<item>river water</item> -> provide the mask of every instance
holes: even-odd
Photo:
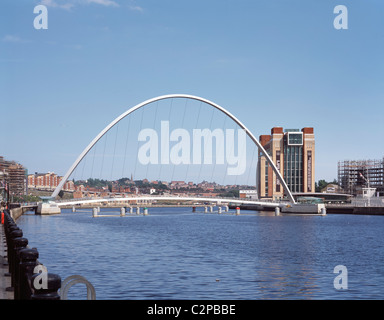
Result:
[[[52,216],[24,215],[18,219],[17,223],[29,241],[29,246],[38,248],[39,260],[47,267],[49,272],[59,274],[63,279],[72,275],[81,275],[91,282],[96,291],[97,299],[281,299],[384,299],[384,216],[329,214],[325,216],[303,215],[276,216],[271,212],[242,211],[241,215],[204,213],[202,207],[194,214],[191,208],[149,208],[149,216],[135,215],[101,217],[93,218],[91,210],[84,210],[74,213],[70,210],[62,210],[61,214]],[[86,299],[85,285],[77,284],[70,289],[68,299]],[[102,208],[100,214],[119,215],[120,209]],[[347,285],[347,289],[336,289],[334,283],[335,277],[343,275],[343,279],[337,282]],[[347,269],[341,274],[334,273],[334,268],[341,265]]]

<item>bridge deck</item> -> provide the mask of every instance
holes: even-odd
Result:
[[[249,200],[238,199],[224,198],[210,198],[188,197],[162,196],[138,196],[136,197],[114,198],[106,198],[83,200],[75,200],[71,201],[55,202],[59,207],[64,206],[80,204],[85,204],[107,202],[114,202],[137,201],[141,201],[145,200],[154,201],[199,201],[221,204],[227,203],[238,204],[249,204],[265,206],[272,207],[277,207],[281,205],[281,203],[273,202],[268,202]]]

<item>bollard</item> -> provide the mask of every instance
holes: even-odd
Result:
[[[123,207],[121,208],[120,209],[120,216],[123,216],[121,217],[125,216],[125,208]]]
[[[148,215],[148,209],[146,206],[144,209],[144,215]]]
[[[225,208],[225,212],[228,212],[229,210],[229,208],[227,204],[224,208]]]
[[[19,238],[15,238],[13,241],[14,247],[14,260],[12,269],[11,274],[11,285],[14,289],[19,282],[19,269],[18,267],[20,263],[20,250],[27,248],[28,243],[28,239],[20,237]]]
[[[31,283],[33,291],[31,298],[33,300],[60,300],[60,296],[57,291],[61,288],[61,279],[60,275],[48,273],[46,281],[48,282],[44,285],[43,283],[40,284],[39,280],[42,275],[41,273],[35,273],[31,278]]]
[[[22,230],[18,229],[14,230],[10,233],[10,236],[7,242],[8,249],[7,253],[8,257],[9,271],[11,274],[14,272],[15,265],[14,263],[15,259],[14,240],[16,238],[22,237],[24,235],[23,234]]]
[[[207,213],[208,211],[208,209],[205,205],[204,210],[204,212]]]
[[[213,206],[210,206],[210,211],[212,214],[213,210]]]
[[[240,207],[236,207],[236,215],[239,215],[240,213]]]
[[[76,209],[74,205],[72,208],[72,211],[73,213],[76,212]]]
[[[196,207],[194,205],[192,208],[192,212],[196,212]]]
[[[222,212],[222,207],[218,207],[218,213],[221,214]]]
[[[38,253],[37,249],[33,248],[27,248],[19,251],[20,256],[19,271],[19,283],[15,287],[15,296],[14,296],[16,300],[26,300],[30,299],[32,293],[31,289],[30,280],[31,277],[34,273],[34,269],[37,264]]]
[[[133,214],[133,207],[130,207],[130,214]]]
[[[10,245],[10,243],[9,243],[11,236],[10,237],[11,232],[13,232],[15,230],[20,230],[18,226],[16,224],[12,223],[8,225],[5,233],[6,234],[7,246],[8,248]]]
[[[276,216],[280,215],[280,207],[275,207],[275,214]]]
[[[140,207],[137,207],[136,214],[138,214],[139,216],[140,212]]]
[[[94,210],[92,211],[93,213],[92,212],[93,217],[97,217],[98,215],[98,210],[96,207],[92,209]]]

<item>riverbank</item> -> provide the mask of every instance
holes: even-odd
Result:
[[[384,215],[384,207],[378,207],[370,206],[372,207],[355,206],[348,204],[325,204],[327,214],[344,214],[367,215]],[[240,209],[243,210],[269,211],[274,211],[274,208],[269,207],[265,207],[258,205],[239,205]],[[235,206],[230,206],[230,208],[235,208]]]

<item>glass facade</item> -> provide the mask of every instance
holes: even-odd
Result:
[[[284,143],[284,177],[289,189],[293,192],[303,192],[303,146],[294,146]]]

